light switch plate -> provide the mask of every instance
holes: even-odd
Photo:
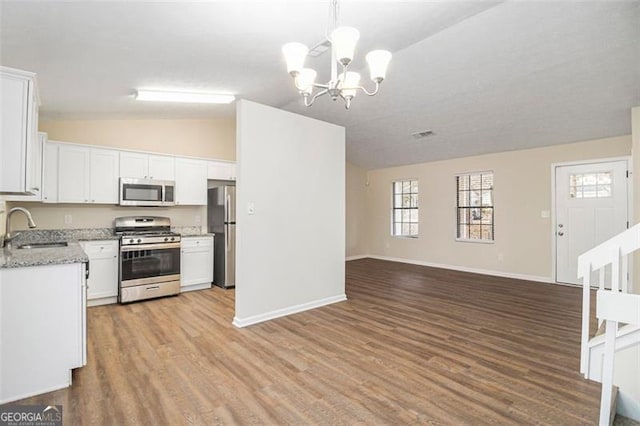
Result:
[[[540,216],[541,214],[541,218],[549,218],[550,216],[550,211],[548,210],[542,210]]]
[[[255,213],[255,207],[253,202],[249,202],[247,205],[247,213],[250,215],[254,215]]]

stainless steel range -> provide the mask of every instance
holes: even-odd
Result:
[[[120,236],[119,292],[118,299],[120,303],[125,303],[158,297],[178,294],[180,290],[180,255],[181,235],[170,230],[170,219],[165,217],[141,216],[115,218],[115,233]]]

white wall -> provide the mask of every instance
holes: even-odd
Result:
[[[237,106],[237,188],[236,315],[233,323],[240,327],[345,299],[345,131],[342,127],[243,100]],[[254,204],[255,214],[248,214],[248,203]]]

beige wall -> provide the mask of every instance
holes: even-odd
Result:
[[[368,238],[365,244],[371,254],[469,268],[550,279],[552,274],[551,218],[541,218],[541,211],[551,211],[551,163],[630,155],[631,149],[631,135],[528,150],[507,152],[369,171],[368,201],[365,208],[368,212]],[[455,174],[482,170],[493,170],[495,182],[495,244],[455,242]],[[403,178],[418,178],[420,187],[420,237],[416,239],[390,237],[391,182]]]
[[[22,206],[28,209],[37,225],[37,229],[66,229],[89,228],[112,228],[115,217],[143,215],[171,217],[172,226],[202,226],[206,224],[206,206],[185,206],[166,208],[133,208],[110,205],[56,204],[48,204],[29,202],[7,202],[8,207]],[[18,214],[12,216],[12,230],[27,229],[27,223],[24,215]],[[65,224],[65,215],[71,215],[72,224]]]
[[[367,182],[367,171],[348,162],[346,164],[346,257],[365,255],[368,253],[366,245],[366,225],[367,215],[366,204]]]
[[[228,160],[235,160],[235,118],[222,119],[194,120],[190,119],[164,120],[88,120],[66,121],[40,121],[40,131],[47,132],[49,139],[85,144],[107,146],[116,148],[157,152],[178,155]]]

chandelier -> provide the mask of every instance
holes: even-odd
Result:
[[[366,61],[369,66],[371,80],[376,84],[371,92],[360,85],[360,73],[347,70],[354,57],[354,51],[360,35],[357,29],[345,26],[337,27],[338,0],[331,0],[332,25],[333,29],[327,39],[331,45],[331,76],[329,82],[322,84],[315,83],[317,72],[313,69],[303,67],[309,50],[304,44],[296,42],[287,43],[281,48],[286,60],[288,73],[294,78],[295,87],[303,97],[305,106],[310,107],[318,97],[328,94],[334,102],[339,98],[344,100],[346,109],[350,108],[351,102],[359,90],[369,96],[377,95],[381,81],[385,78],[387,68],[392,56],[390,52],[385,50],[373,50],[366,55]],[[342,67],[339,75],[338,66]]]

